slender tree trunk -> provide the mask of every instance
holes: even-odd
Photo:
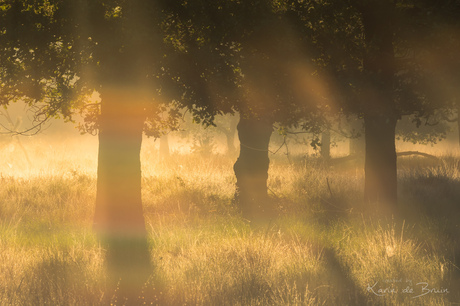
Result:
[[[242,212],[244,218],[252,220],[258,217],[270,215],[272,213],[272,209],[268,199],[267,186],[269,163],[268,151],[269,143],[273,128],[272,123],[266,120],[253,118],[245,118],[242,114],[237,127],[240,144],[240,154],[234,166],[234,171],[237,179],[235,199]]]
[[[321,157],[324,159],[330,159],[331,155],[330,156],[331,138],[331,134],[329,129],[327,129],[323,131],[321,137]]]
[[[101,94],[102,101],[100,122],[96,204],[94,222],[94,228],[100,236],[103,244],[107,251],[106,256],[108,272],[114,282],[120,282],[119,287],[122,295],[130,296],[130,292],[138,290],[146,280],[147,275],[150,271],[150,258],[141,198],[141,172],[140,155],[144,117],[142,115],[142,108],[133,101],[134,97],[128,92],[121,90],[104,90]]]

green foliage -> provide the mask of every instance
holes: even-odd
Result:
[[[399,119],[396,132],[396,139],[401,140],[415,144],[419,143],[422,144],[426,144],[430,143],[431,145],[435,144],[439,141],[446,139],[447,132],[450,132],[450,127],[445,122],[441,121],[434,124],[429,124],[428,120],[422,123],[421,118],[416,116],[412,116],[410,117]]]
[[[237,112],[270,114],[275,120],[288,126],[297,125],[300,119],[308,123],[307,128],[312,129],[332,113],[361,113],[371,102],[360,97],[372,76],[363,72],[363,57],[376,52],[366,45],[361,12],[367,1],[205,1],[150,1],[111,2],[103,1],[10,1],[2,4],[0,41],[2,45],[0,77],[2,81],[0,105],[19,99],[27,99],[31,104],[44,103],[37,116],[42,120],[56,115],[71,120],[75,109],[85,109],[88,102],[86,98],[102,88],[122,85],[144,93],[146,97],[147,133],[159,135],[162,128],[161,115],[166,109],[160,105],[174,101],[173,108],[188,107],[197,121],[211,126],[217,114]],[[392,17],[394,30],[395,66],[394,93],[397,113],[408,114],[414,113],[423,118],[431,116],[436,108],[453,108],[451,94],[457,69],[449,69],[448,62],[456,63],[457,40],[453,34],[458,25],[452,15],[459,7],[448,1],[434,4],[427,2],[397,1]],[[91,132],[97,129],[97,112],[84,112],[89,124],[81,126]],[[445,53],[449,61],[438,58]],[[177,117],[171,116],[173,127]]]

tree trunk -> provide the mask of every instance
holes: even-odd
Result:
[[[329,129],[327,129],[323,131],[321,137],[321,157],[324,159],[330,159],[331,155],[330,156],[331,138],[331,134]]]
[[[141,173],[140,154],[142,139],[143,117],[131,102],[127,94],[116,91],[106,91],[101,94],[102,102],[99,135],[99,144],[97,178],[97,187],[96,210],[94,224],[96,230],[116,234],[145,234],[145,226],[141,198]]]
[[[395,129],[397,118],[394,97],[394,87],[395,61],[393,45],[393,20],[395,5],[393,1],[388,0],[362,4],[361,9],[367,51],[363,59],[363,66],[367,84],[362,87],[362,95],[364,110],[366,152],[365,157],[365,202],[374,203],[380,202],[379,210],[383,212],[393,211],[396,205],[397,195],[397,182],[395,136]]]
[[[144,117],[142,115],[142,107],[131,100],[135,99],[130,92],[121,90],[104,90],[101,94],[102,101],[99,131],[99,144],[97,178],[97,189],[94,227],[101,238],[103,245],[107,251],[106,256],[108,271],[113,282],[120,282],[119,286],[120,294],[130,296],[130,292],[137,291],[145,281],[150,270],[150,257],[141,198],[141,172],[140,155]]]
[[[458,137],[458,145],[460,148],[460,98],[457,102],[457,121]]]
[[[243,217],[253,221],[256,218],[271,215],[272,209],[268,199],[267,186],[269,163],[268,151],[271,134],[273,129],[272,123],[266,120],[253,118],[246,118],[242,115],[237,127],[240,144],[240,154],[234,166],[234,171],[237,178],[235,199],[237,204],[241,210]]]
[[[395,143],[395,134],[396,120],[386,117],[377,115],[373,116],[368,115],[365,119],[365,140],[366,144],[365,163],[365,200],[370,203],[385,203],[391,205],[395,205],[397,198],[397,165]]]

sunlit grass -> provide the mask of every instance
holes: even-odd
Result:
[[[168,161],[159,162],[156,148],[147,144],[142,154],[143,166],[143,198],[152,258],[155,268],[138,302],[178,305],[340,305],[446,305],[459,300],[457,263],[460,248],[458,239],[459,159],[455,156],[445,156],[436,161],[422,158],[400,158],[398,162],[401,215],[390,218],[369,217],[360,202],[362,190],[363,173],[360,162],[324,163],[318,158],[293,157],[289,160],[283,155],[272,155],[269,180],[269,193],[279,208],[280,218],[253,226],[241,218],[232,203],[234,190],[233,159],[218,155],[209,156],[172,154]],[[56,144],[53,148],[32,143],[26,146],[33,166],[15,173],[14,167],[22,167],[23,160],[19,153],[15,158],[4,150],[0,152],[12,167],[2,164],[0,194],[0,305],[93,305],[119,303],[116,292],[109,291],[104,266],[104,252],[91,229],[96,188],[94,143],[89,143],[87,151],[80,155],[76,153],[77,144],[68,144],[63,149]],[[425,282],[432,288],[448,288],[449,294],[432,293],[416,298]],[[373,291],[379,288],[397,288],[400,292],[378,296]],[[414,293],[401,293],[410,280]]]
[[[0,293],[0,304],[5,305],[87,305],[94,304],[103,296],[104,280],[104,274],[102,257],[103,251],[98,247],[98,243],[93,234],[87,232],[69,231],[37,232],[33,234],[20,232],[20,229],[14,230],[2,228],[0,243],[0,282],[2,286]]]
[[[175,227],[174,231],[157,229],[152,231],[155,248],[154,253],[158,263],[158,273],[163,276],[170,304],[192,303],[222,305],[272,304],[304,299],[308,293],[307,286],[310,279],[314,285],[324,270],[317,251],[307,244],[285,240],[280,233],[271,231],[267,232],[252,232],[248,226],[237,219],[233,219],[223,224],[219,222],[213,222]],[[295,284],[296,279],[304,282]]]
[[[377,301],[391,305],[396,304],[413,305],[428,304],[432,303],[436,305],[446,301],[444,294],[432,294],[423,296],[422,283],[426,283],[430,289],[435,288],[440,290],[450,287],[451,292],[456,289],[450,286],[448,271],[452,271],[454,267],[451,262],[438,252],[428,251],[423,246],[434,239],[444,247],[448,246],[449,240],[437,235],[424,236],[415,228],[423,224],[407,227],[403,222],[402,226],[394,221],[384,224],[368,224],[364,223],[350,224],[341,223],[336,227],[337,235],[341,236],[339,241],[334,243],[337,253],[348,269],[359,288],[366,288],[368,294]],[[397,289],[396,293],[381,292],[377,290],[386,288]]]

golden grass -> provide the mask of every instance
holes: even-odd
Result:
[[[327,165],[316,159],[291,158],[291,163],[283,156],[272,156],[269,181],[270,195],[278,205],[281,216],[273,221],[253,226],[241,219],[232,204],[235,180],[232,169],[233,159],[212,155],[205,159],[197,155],[173,154],[168,162],[158,162],[156,148],[147,144],[143,151],[143,198],[151,248],[151,255],[155,268],[137,303],[176,305],[357,305],[445,305],[460,301],[457,264],[460,249],[458,236],[459,158],[454,156],[442,157],[439,162],[429,162],[420,158],[399,159],[400,204],[404,207],[401,214],[391,219],[368,217],[359,202],[362,192],[363,172],[358,164]],[[14,159],[7,146],[0,154],[10,165],[0,164],[0,305],[81,305],[120,304],[116,293],[108,289],[104,266],[104,251],[91,231],[91,222],[95,196],[95,143],[91,142],[84,154],[78,155],[82,143],[69,143],[62,149],[57,143],[50,147],[32,143],[26,145],[33,167],[25,166],[19,152]],[[402,293],[408,286],[413,289],[413,293]],[[417,298],[428,289],[437,289]]]

